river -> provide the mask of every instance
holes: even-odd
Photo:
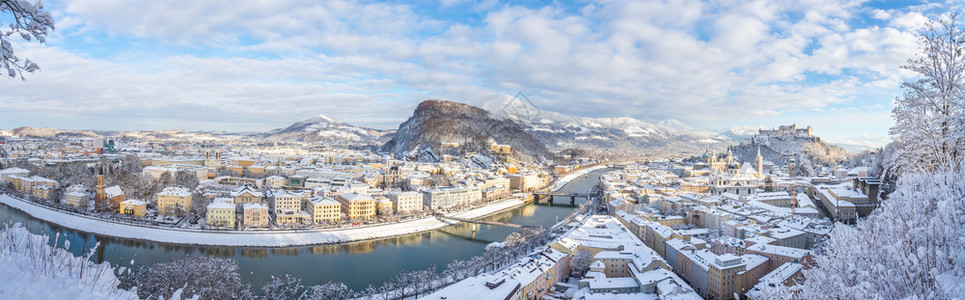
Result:
[[[473,235],[470,224],[460,224],[429,232],[375,240],[336,245],[291,247],[284,248],[184,246],[100,236],[71,230],[35,218],[0,204],[0,224],[23,223],[31,232],[48,234],[52,237],[59,232],[70,241],[70,251],[76,255],[88,253],[99,243],[92,258],[96,262],[109,261],[113,266],[135,267],[182,256],[209,255],[235,258],[238,262],[240,272],[245,282],[252,282],[257,289],[274,275],[290,274],[302,279],[303,284],[310,285],[328,281],[342,282],[352,289],[363,289],[369,285],[378,286],[391,279],[401,270],[420,270],[434,264],[440,271],[450,262],[456,259],[464,259],[481,254],[487,244],[501,240],[518,229],[483,225]],[[551,226],[559,219],[568,215],[574,208],[567,201],[559,201],[554,205],[529,204],[489,216],[487,220],[539,226]],[[598,176],[613,169],[601,169],[576,178],[558,191],[565,193],[584,193],[600,181]],[[577,204],[586,200],[577,198]]]

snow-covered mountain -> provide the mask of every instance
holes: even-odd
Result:
[[[728,139],[735,142],[743,142],[747,138],[751,137],[758,133],[760,129],[767,129],[766,127],[760,126],[738,126],[730,129],[721,133],[720,132],[721,137]]]
[[[697,152],[710,148],[723,148],[728,140],[716,133],[697,130],[675,119],[670,119],[654,124],[645,122],[628,117],[604,118],[591,118],[567,115],[555,112],[543,111],[534,106],[526,99],[501,94],[488,97],[477,102],[478,106],[490,112],[495,117],[514,121],[551,149],[558,150],[570,148],[591,149],[615,153],[633,150],[642,150],[653,153]]]
[[[485,110],[462,103],[436,100],[426,100],[419,104],[411,117],[399,126],[398,130],[388,142],[383,145],[382,150],[393,153],[397,156],[424,161],[433,161],[438,159],[438,155],[450,150],[457,153],[475,152],[483,153],[488,150],[490,141],[511,146],[514,156],[521,161],[545,160],[549,158],[550,154],[541,142],[528,133],[516,123],[503,119],[497,119]]]
[[[281,128],[272,130],[266,133],[263,137],[274,140],[282,140],[308,142],[324,142],[342,145],[349,144],[381,144],[393,131],[379,130],[366,128],[338,121],[321,114],[315,117],[294,123],[286,128]]]

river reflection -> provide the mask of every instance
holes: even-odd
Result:
[[[107,261],[116,266],[133,267],[184,256],[207,255],[235,258],[239,264],[239,270],[245,280],[250,281],[259,287],[273,275],[288,273],[301,278],[306,285],[330,281],[340,281],[354,289],[363,289],[370,284],[377,286],[395,276],[399,271],[423,269],[434,264],[440,271],[451,261],[481,254],[487,244],[502,240],[517,229],[485,225],[480,225],[474,235],[471,224],[460,224],[443,228],[435,231],[377,240],[335,245],[275,248],[227,247],[203,247],[175,245],[107,237],[67,230],[59,226],[36,219],[0,204],[0,223],[22,223],[33,232],[42,232],[52,236],[59,232],[63,233],[59,239],[61,246],[66,238],[70,243],[69,249],[76,255],[96,251],[91,259],[98,262]],[[556,205],[528,205],[489,216],[488,220],[535,226],[549,226],[570,213],[573,207],[568,200]],[[575,180],[563,188],[562,192],[584,192],[598,182],[598,176],[607,170],[597,170],[586,177]],[[586,200],[577,198],[577,204]]]

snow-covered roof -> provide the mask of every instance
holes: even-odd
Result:
[[[162,190],[162,191],[157,194],[159,195],[174,196],[181,197],[186,197],[191,196],[191,192],[189,189],[181,187],[167,187]]]
[[[135,205],[140,206],[148,204],[144,201],[136,199],[130,199],[128,200],[122,201],[121,204],[130,205]]]
[[[746,250],[787,257],[797,258],[799,259],[804,257],[810,254],[809,250],[773,245],[759,243],[750,246],[746,248]]]
[[[207,206],[207,209],[234,209],[235,205],[231,203],[225,202],[219,202],[215,201],[217,202],[213,202]]]
[[[267,210],[269,208],[265,205],[260,203],[247,203],[243,204],[243,210],[259,209],[263,209]]]
[[[29,174],[29,171],[25,169],[14,167],[6,169],[0,170],[0,174]]]
[[[315,205],[339,205],[341,204],[337,201],[328,197],[320,196],[319,197],[315,197],[310,199],[311,203]]]
[[[373,200],[373,198],[369,196],[364,194],[352,193],[342,193],[344,194],[339,194],[338,197],[346,201],[351,202],[360,201]]]
[[[109,198],[113,198],[118,196],[122,196],[125,194],[121,189],[119,186],[118,187],[117,185],[106,188],[104,192]]]
[[[233,197],[237,197],[241,196],[245,194],[249,194],[256,197],[262,197],[263,195],[262,193],[256,190],[250,186],[248,185],[244,185],[238,188],[237,188],[231,192],[231,196]]]
[[[478,276],[468,278],[451,285],[421,298],[431,300],[454,299],[506,299],[516,293],[521,284],[517,280],[510,278],[498,277],[485,273]]]

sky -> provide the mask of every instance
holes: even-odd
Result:
[[[589,117],[630,117],[649,122],[677,119],[699,129],[720,132],[733,128],[775,127],[782,124],[812,125],[823,139],[843,144],[880,146],[888,142],[893,99],[901,94],[900,84],[916,75],[899,68],[918,53],[918,31],[927,20],[965,10],[959,1],[838,1],[830,0],[694,1],[470,1],[466,0],[385,2],[290,0],[256,1],[200,1],[52,0],[43,2],[57,24],[44,44],[14,39],[15,53],[38,63],[42,70],[19,79],[0,78],[0,128],[10,129],[22,126],[70,129],[266,131],[320,114],[360,126],[395,130],[423,99],[445,99],[473,104],[490,95],[524,93],[539,109]]]

